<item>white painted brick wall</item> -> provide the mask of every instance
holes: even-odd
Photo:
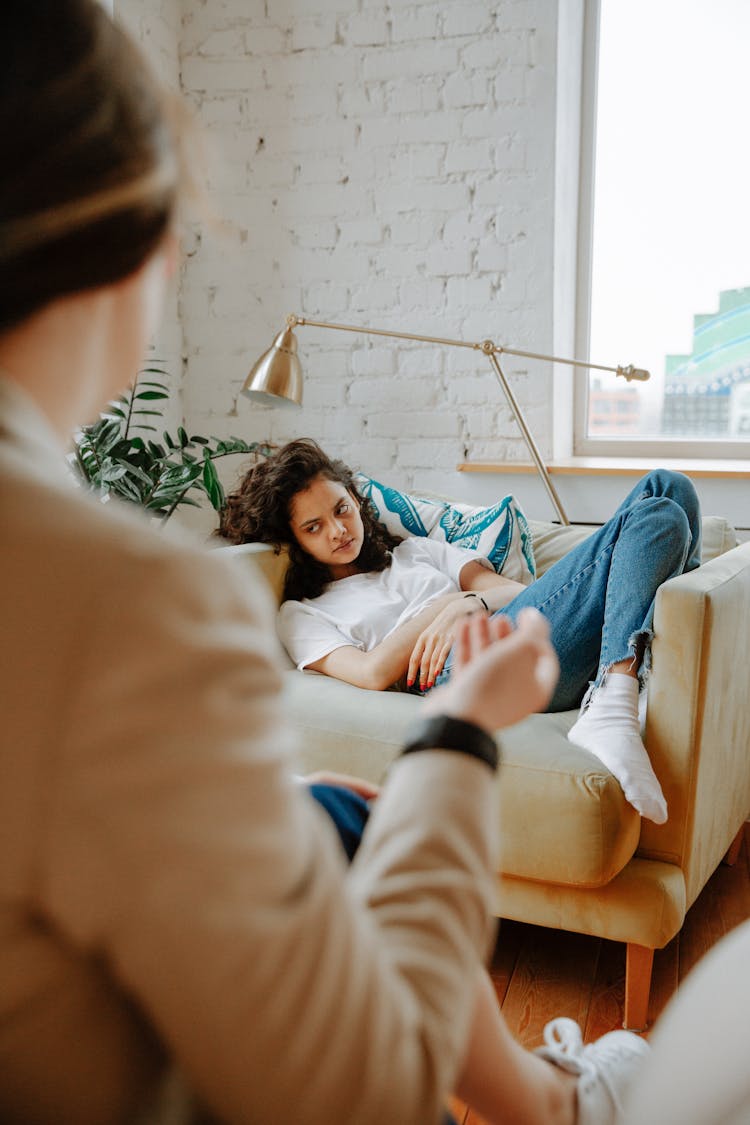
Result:
[[[144,49],[153,67],[163,83],[170,89],[176,91],[180,90],[179,63],[179,48],[182,20],[181,0],[114,0],[113,13],[115,19],[120,20]],[[179,286],[175,284],[166,299],[163,320],[151,351],[151,357],[161,361],[168,375],[167,381],[173,392],[164,413],[165,424],[172,430],[183,420],[183,408],[181,390],[183,369],[183,342],[179,300]]]
[[[237,398],[246,371],[279,330],[290,310],[314,318],[479,340],[486,337],[539,350],[552,348],[552,274],[557,1],[553,0],[445,0],[441,3],[369,0],[183,0],[179,39],[181,84],[205,129],[211,152],[209,177],[217,210],[226,221],[221,235],[204,225],[185,267],[181,295],[181,323],[186,363],[182,405],[192,430],[280,441],[311,434],[337,455],[395,484],[460,493],[470,478],[455,473],[463,458],[528,459],[488,361],[479,354],[301,328],[298,339],[306,376],[303,410],[264,408]],[[544,452],[551,452],[551,375],[545,365],[508,361],[505,366]],[[140,37],[158,44],[164,8],[173,17],[178,0],[115,0],[140,19]],[[223,463],[223,476],[231,482],[238,467]]]

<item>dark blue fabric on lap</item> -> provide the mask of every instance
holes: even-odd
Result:
[[[309,793],[326,811],[336,827],[348,859],[352,860],[360,843],[369,814],[369,807],[364,798],[349,789],[333,785],[316,784],[309,786]]]

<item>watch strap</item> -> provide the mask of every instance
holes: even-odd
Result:
[[[422,720],[412,729],[402,750],[402,755],[423,750],[438,749],[453,750],[478,759],[490,767],[493,771],[497,769],[499,756],[497,744],[492,736],[480,726],[468,721],[445,715],[437,715]]]

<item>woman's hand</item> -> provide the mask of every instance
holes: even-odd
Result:
[[[420,634],[412,650],[407,671],[407,686],[411,687],[418,678],[420,689],[425,689],[432,686],[442,669],[455,640],[457,623],[464,618],[477,613],[477,606],[481,606],[479,599],[461,596],[450,601]],[[479,613],[484,617],[484,611],[480,608]]]
[[[311,786],[317,784],[342,787],[352,791],[368,801],[376,799],[380,791],[379,787],[361,778],[349,775],[326,771],[317,771],[304,777],[304,783]]]
[[[512,725],[530,714],[545,710],[552,696],[559,674],[558,660],[549,638],[549,624],[536,609],[527,608],[520,612],[515,630],[507,617],[499,616],[490,618],[483,614],[474,614],[458,626],[450,681],[433,691],[423,705],[425,714],[446,714],[475,723],[489,731]]]

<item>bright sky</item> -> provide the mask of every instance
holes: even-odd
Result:
[[[719,290],[750,286],[750,163],[748,57],[750,46],[750,0],[601,0],[601,16],[591,350],[591,361],[633,364],[651,369],[652,381],[642,387],[650,393],[662,391],[665,354],[692,351],[692,315],[717,309]]]

